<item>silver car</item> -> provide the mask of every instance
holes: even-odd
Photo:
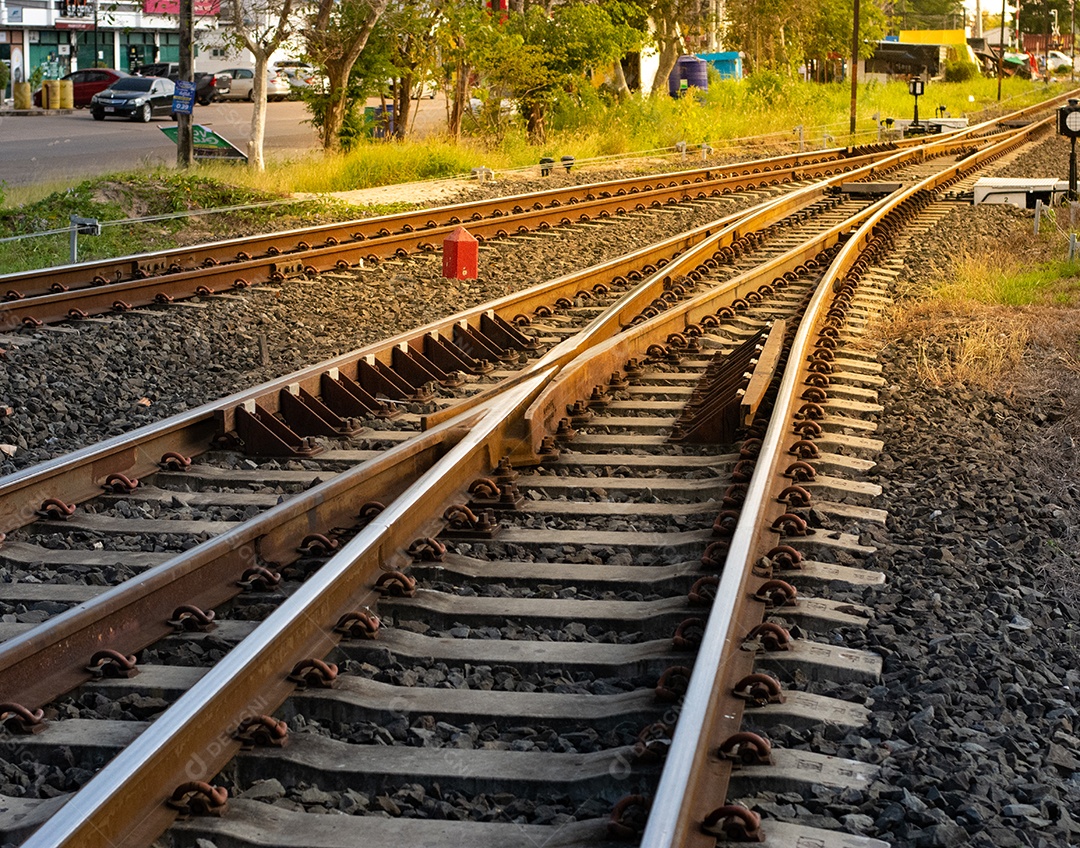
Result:
[[[249,68],[233,68],[217,72],[216,76],[227,75],[231,78],[229,94],[222,95],[223,98],[254,100],[254,71]],[[267,94],[267,100],[284,100],[290,95],[291,89],[288,79],[275,69],[268,69],[266,90]]]

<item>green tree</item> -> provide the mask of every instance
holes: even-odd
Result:
[[[269,57],[291,36],[295,7],[295,0],[226,0],[221,6],[220,19],[222,24],[225,43],[229,46],[250,51],[254,58],[253,105],[248,146],[248,163],[254,170],[265,169],[264,145],[267,98],[267,72]]]
[[[326,77],[325,108],[320,129],[324,150],[336,149],[340,143],[340,132],[349,109],[349,84],[352,71],[365,47],[378,20],[387,7],[389,0],[319,0],[318,5],[308,20],[304,35],[308,56],[323,69]]]
[[[683,33],[699,28],[702,22],[701,11],[701,4],[695,0],[652,0],[647,9],[653,26],[652,37],[659,54],[659,64],[652,83],[651,95],[655,97],[668,96],[667,81],[677,62],[679,56],[684,50]],[[738,14],[741,3],[729,3],[727,15]]]
[[[492,46],[504,30],[504,24],[479,4],[450,2],[444,6],[441,23],[435,35],[435,45],[442,62],[441,74],[443,87],[447,94],[447,133],[453,139],[460,138],[465,117],[469,112],[474,83],[478,78],[481,67],[486,67]]]
[[[803,3],[792,3],[787,0],[748,0],[744,3],[729,5],[724,39],[731,49],[744,51],[748,70],[773,69],[784,69],[796,64],[791,46],[808,41],[808,24],[815,14],[815,4]]]
[[[408,132],[412,107],[412,91],[418,86],[422,86],[432,75],[436,68],[438,52],[436,48],[440,28],[444,22],[443,10],[449,0],[420,0],[420,2],[394,2],[380,18],[378,27],[389,34],[390,49],[388,58],[393,70],[394,83],[392,93],[395,110],[395,135],[403,139]]]
[[[832,55],[850,56],[852,41],[852,27],[854,15],[854,0],[819,0],[800,33],[794,58],[800,61],[813,58],[823,60]],[[884,11],[872,0],[861,0],[859,26],[860,44],[859,57],[864,59],[873,55],[876,43],[884,37],[887,27],[887,21]]]
[[[639,52],[645,45],[651,42],[649,31],[649,12],[646,2],[631,0],[600,0],[599,4],[608,14],[613,24],[625,28],[626,43],[624,45],[624,56],[617,57],[612,64],[613,72],[613,87],[620,98],[628,97],[631,93],[624,73],[621,59],[627,54]]]
[[[545,115],[556,97],[564,93],[572,94],[583,85],[589,85],[592,72],[606,69],[640,43],[640,33],[627,24],[614,22],[606,10],[598,5],[574,3],[555,7],[550,17],[542,8],[534,7],[523,14],[510,17],[503,34],[490,44],[482,68],[485,79],[493,83],[499,94],[505,92],[518,101],[525,116],[530,137],[539,142],[546,138]]]
[[[964,8],[961,0],[897,0],[890,12],[898,29],[953,29],[964,25]]]

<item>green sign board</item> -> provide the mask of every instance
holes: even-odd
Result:
[[[227,140],[213,131],[201,125],[192,125],[194,159],[223,159],[247,162],[247,156]],[[178,126],[160,127],[163,133],[176,144],[178,139]]]

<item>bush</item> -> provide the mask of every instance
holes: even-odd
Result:
[[[784,79],[780,74],[769,70],[756,70],[746,78],[746,84],[749,92],[766,103],[771,104],[778,98],[784,87]]]
[[[947,61],[945,64],[945,82],[963,82],[977,78],[981,75],[978,66],[973,63],[960,60],[955,61]]]

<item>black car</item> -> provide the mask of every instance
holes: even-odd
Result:
[[[196,72],[192,75],[196,86],[195,101],[202,105],[207,105],[229,94],[229,77],[219,77],[212,73]],[[179,63],[173,62],[160,62],[143,66],[136,71],[137,75],[170,78],[174,83],[180,78]]]
[[[102,120],[106,117],[123,117],[148,123],[154,116],[173,117],[172,108],[175,85],[171,80],[153,77],[127,77],[116,81],[113,85],[93,96],[90,106],[92,117],[96,120]]]

